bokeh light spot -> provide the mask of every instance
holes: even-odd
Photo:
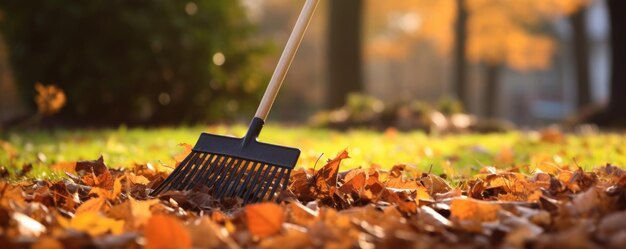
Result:
[[[185,6],[185,11],[188,15],[192,16],[196,14],[198,10],[196,3],[192,2],[188,2]]]
[[[213,58],[213,63],[218,66],[222,66],[225,62],[225,58],[226,59],[223,53],[219,52],[218,52],[214,54],[212,60]]]
[[[171,97],[169,93],[163,92],[159,94],[158,99],[159,103],[164,106],[169,105],[171,101]]]

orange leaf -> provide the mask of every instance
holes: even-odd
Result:
[[[173,217],[165,215],[154,215],[148,220],[147,224],[144,228],[144,235],[147,241],[145,248],[148,249],[163,249],[167,248],[176,249],[182,249],[191,248],[192,244],[191,236],[189,232],[182,224],[179,220]]]
[[[450,205],[451,217],[455,218],[461,221],[469,221],[479,223],[484,222],[488,222],[496,220],[498,211],[501,209],[500,205],[493,203],[468,198],[464,199],[457,198],[452,200]]]
[[[365,172],[361,170],[361,171],[356,174],[347,182],[340,187],[339,190],[344,193],[348,193],[355,192],[357,193],[361,191],[365,185],[366,181],[366,177]]]
[[[341,160],[349,158],[348,153],[346,149],[338,154],[335,158],[331,160],[324,166],[315,174],[315,186],[322,192],[327,192],[332,187],[337,187],[337,179],[339,167]]]
[[[99,197],[90,199],[86,201],[79,206],[76,211],[76,215],[83,213],[90,212],[98,212],[103,205],[106,199],[100,196]]]
[[[122,189],[121,183],[122,177],[119,177],[115,179],[113,186],[112,197],[111,199],[113,199],[117,197],[121,192],[121,187]]]
[[[284,215],[282,207],[274,203],[269,202],[267,203],[263,203],[251,205],[246,206],[244,211],[245,213],[247,225],[250,232],[254,235],[263,238],[277,234],[281,231],[284,220]]]

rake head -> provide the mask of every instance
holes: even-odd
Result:
[[[299,149],[258,142],[256,139],[263,125],[263,121],[259,118],[254,118],[245,137],[237,138],[203,133],[191,152],[170,175],[150,194],[154,196],[169,190],[188,190],[203,184],[209,188],[214,197],[220,199],[226,197],[241,197],[245,204],[267,200],[273,200],[275,195],[287,186],[290,174],[296,163],[300,153]]]

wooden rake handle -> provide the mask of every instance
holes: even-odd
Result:
[[[320,0],[307,0],[291,34],[270,81],[255,115],[255,117],[259,118],[265,121],[276,98],[279,90],[287,73],[295,55],[298,49],[315,10]]]

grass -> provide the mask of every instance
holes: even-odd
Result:
[[[352,159],[342,162],[342,169],[378,164],[382,167],[390,167],[396,164],[407,164],[422,170],[436,173],[459,174],[468,175],[485,166],[494,166],[504,168],[512,166],[538,166],[542,164],[559,165],[577,165],[588,169],[608,163],[626,166],[626,134],[599,134],[586,136],[566,135],[564,141],[555,143],[543,141],[537,132],[515,132],[496,134],[429,135],[419,132],[402,133],[393,131],[381,132],[358,130],[342,132],[314,128],[268,125],[262,133],[260,139],[265,142],[297,147],[303,151],[298,166],[313,167],[321,156],[316,167],[321,167],[327,159],[333,157],[343,149],[347,149]],[[129,167],[135,164],[150,164],[156,167],[173,167],[175,156],[183,151],[180,143],[194,144],[201,132],[242,136],[245,132],[246,126],[231,126],[191,127],[146,129],[121,127],[117,129],[89,130],[63,130],[24,132],[11,132],[0,135],[0,165],[13,173],[27,163],[34,166],[29,177],[59,177],[62,173],[50,171],[49,167],[55,163],[97,159],[100,155],[104,156],[106,164],[113,168]]]

